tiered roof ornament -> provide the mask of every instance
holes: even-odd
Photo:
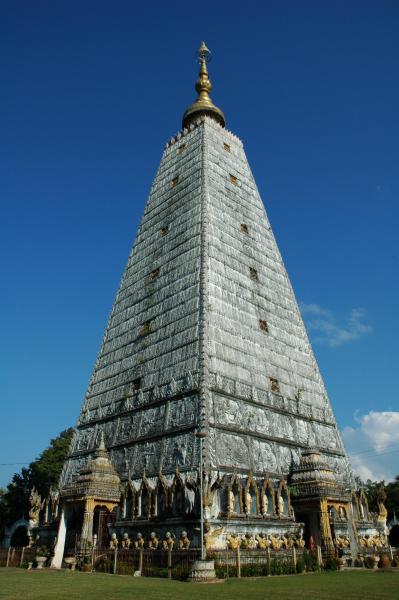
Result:
[[[198,94],[197,100],[189,107],[188,107],[183,116],[183,129],[188,127],[191,123],[197,120],[200,116],[205,115],[210,116],[223,127],[225,127],[225,118],[223,112],[217,107],[213,103],[209,95],[212,85],[208,75],[207,64],[211,58],[211,53],[203,41],[198,51],[198,58],[200,65],[200,69],[199,76],[196,83],[195,88]]]
[[[64,488],[61,492],[63,499],[78,498],[95,498],[119,502],[120,498],[120,487],[121,481],[110,460],[107,450],[105,446],[103,433],[101,433],[100,441],[93,458],[85,467],[81,469],[76,482]]]
[[[319,450],[315,448],[310,448],[303,451],[298,465],[294,466],[291,478],[291,484],[295,489],[299,496],[312,496],[333,497],[338,493],[341,497],[343,491],[338,484],[333,470],[323,458]]]

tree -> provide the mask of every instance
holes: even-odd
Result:
[[[399,475],[397,475],[394,481],[391,482],[386,485],[385,490],[387,496],[386,501],[386,507],[388,511],[388,518],[393,518],[393,511],[395,511],[397,516],[399,516]]]
[[[379,499],[382,499],[388,511],[388,520],[393,518],[393,511],[399,512],[399,474],[394,481],[387,484],[383,481],[378,482],[367,480],[363,487],[367,497],[369,508],[371,512],[378,512],[378,503]]]
[[[58,437],[51,440],[49,447],[42,452],[38,459],[34,461],[26,468],[22,468],[20,473],[16,473],[5,491],[0,492],[0,537],[3,536],[5,526],[9,525],[19,518],[28,517],[29,507],[29,497],[30,491],[34,486],[43,498],[47,497],[51,488],[57,486],[61,471],[68,454],[73,432],[73,427],[62,431]]]

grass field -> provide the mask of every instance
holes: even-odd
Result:
[[[230,580],[215,584],[197,584],[173,581],[163,579],[135,578],[131,576],[116,576],[97,573],[85,573],[65,571],[28,571],[20,569],[0,568],[0,597],[9,600],[45,600],[49,599],[66,600],[114,600],[139,598],[143,600],[189,599],[210,600],[243,598],[247,600],[270,599],[304,600],[313,599],[321,600],[334,599],[346,600],[359,599],[399,599],[399,572],[337,572],[292,576],[286,576],[252,579]]]

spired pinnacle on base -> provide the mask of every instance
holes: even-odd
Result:
[[[183,130],[166,144],[116,298],[85,398],[70,450],[60,478],[57,500],[45,500],[54,517],[40,532],[41,540],[58,530],[53,566],[59,567],[71,541],[80,536],[80,543],[105,547],[126,535],[140,547],[154,539],[163,539],[170,550],[177,539],[190,540],[191,547],[222,548],[287,548],[319,545],[330,554],[336,546],[355,557],[358,544],[383,543],[386,515],[381,507],[378,524],[373,523],[364,494],[354,490],[353,474],[292,288],[241,141],[225,128],[224,114],[211,102],[207,64],[210,52],[203,42],[199,51],[200,71],[196,87],[198,98],[184,113]],[[198,432],[207,433],[203,440],[198,439]]]
[[[210,61],[211,53],[203,41],[198,51],[198,58],[200,65],[199,77],[196,83],[195,88],[198,93],[198,99],[184,112],[182,125],[183,129],[186,128],[201,115],[208,115],[214,119],[223,127],[225,127],[225,118],[223,112],[217,107],[213,103],[209,95],[212,85],[208,77],[207,64]]]

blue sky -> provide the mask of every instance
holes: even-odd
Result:
[[[179,130],[182,113],[193,100],[197,69],[193,54],[203,38],[214,54],[210,69],[215,103],[225,111],[228,128],[242,139],[310,333],[311,339],[344,437],[363,475],[392,477],[398,461],[399,438],[398,403],[399,288],[398,209],[399,4],[394,1],[344,1],[185,2],[61,1],[0,1],[0,46],[2,91],[0,95],[0,170],[2,295],[0,395],[2,407],[0,450],[2,464],[31,461],[47,446],[49,439],[76,421],[112,303],[166,139]],[[0,484],[5,485],[19,465],[0,465]]]

